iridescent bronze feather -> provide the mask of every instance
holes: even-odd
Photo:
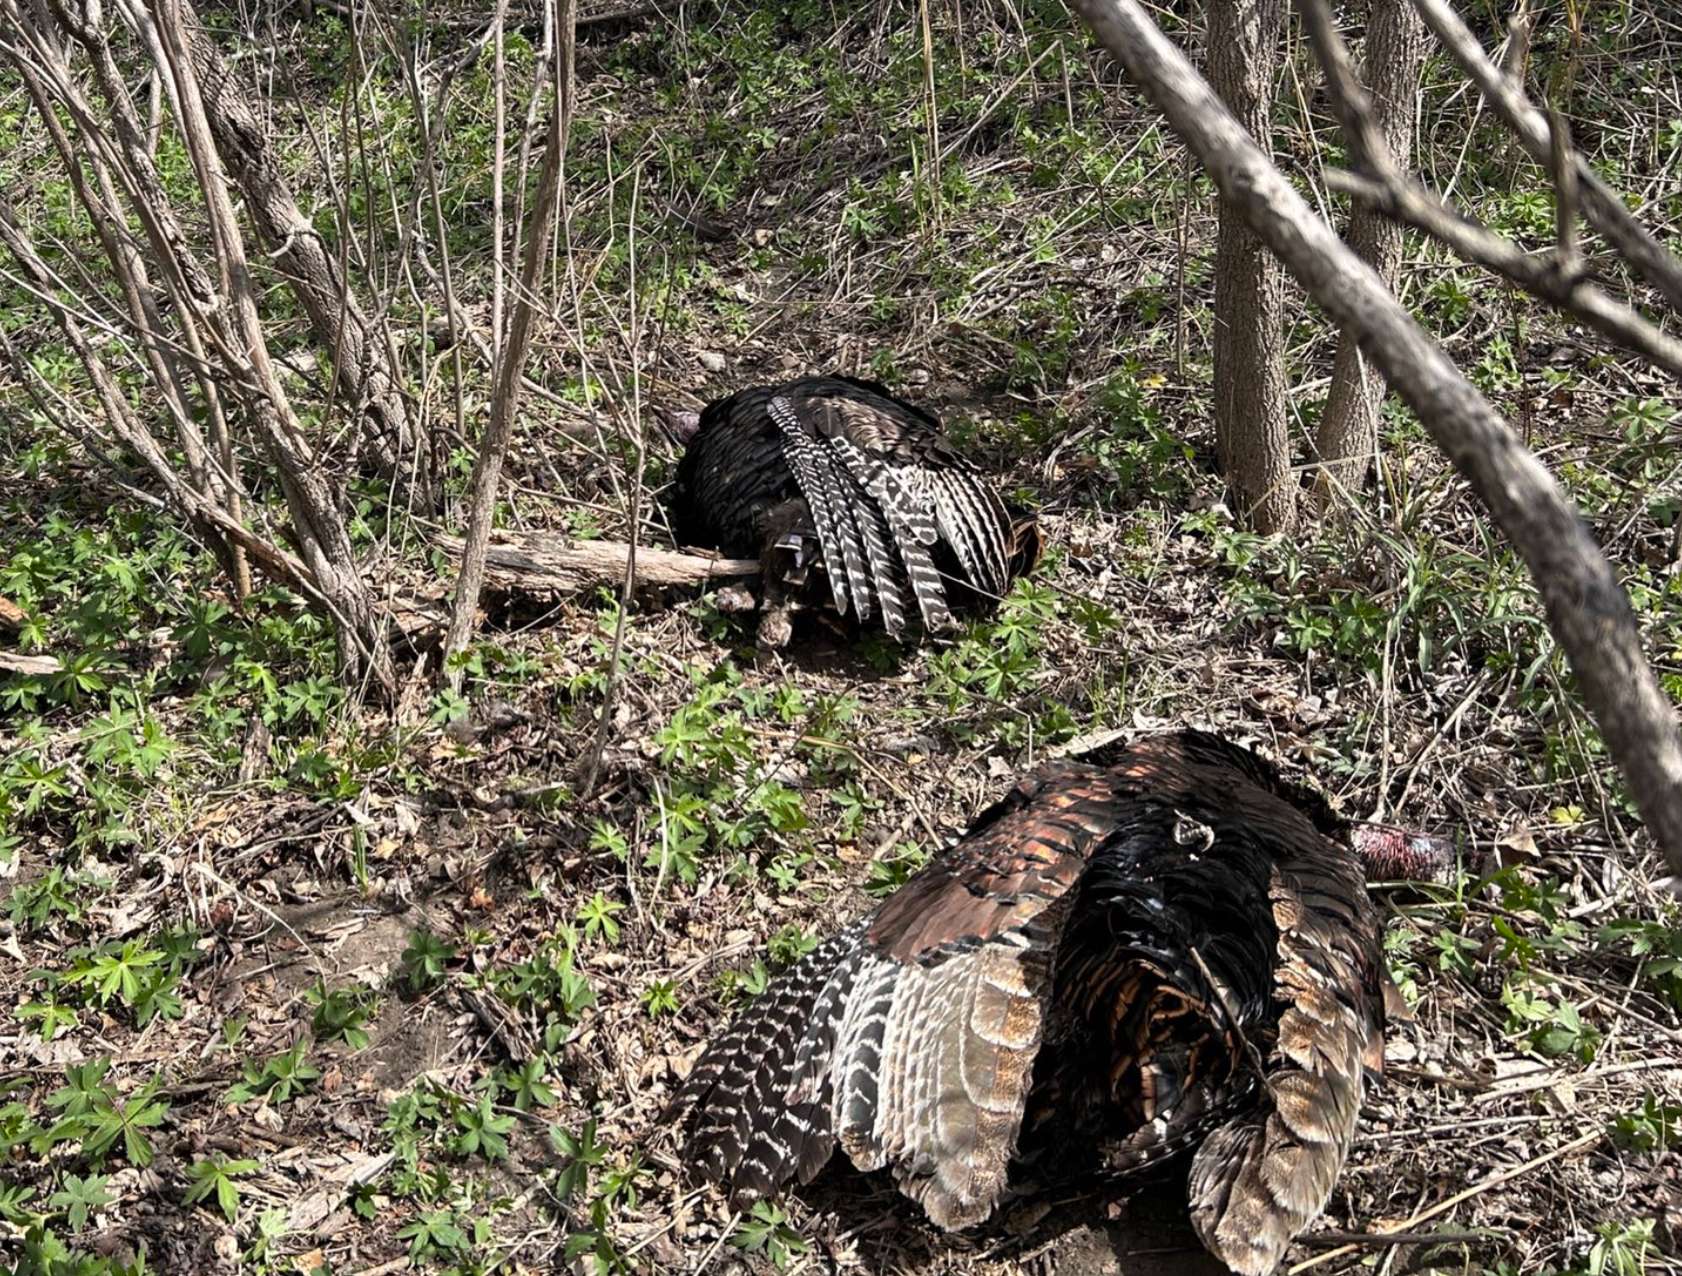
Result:
[[[1324,1209],[1353,1139],[1368,1068],[1380,1058],[1384,1013],[1378,925],[1351,830],[1312,792],[1288,783],[1261,757],[1209,734],[1187,730],[1108,749],[1089,760],[1053,762],[1024,779],[902,889],[786,973],[709,1048],[673,1103],[685,1116],[689,1162],[741,1203],[818,1172],[838,1146],[860,1170],[887,1169],[938,1225],[953,1229],[984,1221],[1011,1191],[1079,1173],[1128,1174],[1188,1150],[1190,1219],[1210,1251],[1239,1273],[1273,1272],[1293,1238]]]

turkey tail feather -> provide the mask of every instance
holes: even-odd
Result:
[[[831,442],[857,481],[865,487],[890,530],[926,629],[935,632],[951,624],[951,616],[938,571],[928,548],[937,541],[936,518],[926,495],[890,466],[867,457],[853,442],[837,435]]]
[[[1189,1186],[1192,1222],[1208,1249],[1243,1276],[1267,1276],[1277,1268],[1294,1237],[1324,1210],[1356,1133],[1370,1039],[1380,1028],[1380,1008],[1364,988],[1368,981],[1357,937],[1372,923],[1362,880],[1353,861],[1326,862],[1300,866],[1301,875],[1276,869],[1270,891],[1279,932],[1275,985],[1283,1007],[1258,1109],[1222,1127],[1207,1139],[1194,1157]]]
[[[844,470],[838,473],[830,458],[823,456],[819,475],[826,489],[826,497],[836,516],[835,521],[851,592],[860,621],[868,620],[872,613],[873,582],[867,572],[868,534],[862,529],[873,525],[875,513],[856,500],[856,486]]]
[[[667,1117],[682,1113],[687,1134],[687,1157],[700,1177],[729,1188],[733,1198],[745,1200],[767,1195],[798,1174],[806,1182],[828,1159],[835,1145],[827,1091],[828,1049],[824,1041],[833,1039],[836,1012],[845,1001],[864,924],[858,923],[819,945],[755,1000],[707,1050],[667,1109]]]
[[[939,571],[927,549],[916,541],[900,538],[898,543],[911,587],[918,604],[925,628],[931,631],[938,631],[951,626],[952,616],[944,594]]]

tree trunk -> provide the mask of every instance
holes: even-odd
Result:
[[[1340,339],[1325,409],[1314,441],[1320,465],[1315,487],[1318,502],[1326,509],[1336,491],[1354,492],[1363,485],[1377,449],[1379,418],[1384,396],[1383,375],[1363,357],[1358,344],[1346,334]],[[1413,167],[1415,101],[1425,49],[1424,25],[1410,0],[1372,0],[1365,52],[1365,82],[1373,97],[1374,118],[1392,156],[1408,170]],[[1358,203],[1352,212],[1345,242],[1372,267],[1389,290],[1396,291],[1404,243],[1404,227],[1377,209]]]
[[[1217,452],[1239,516],[1264,534],[1291,530],[1296,515],[1296,489],[1292,479],[1284,356],[1284,274],[1277,261],[1245,222],[1243,210],[1221,201],[1215,275],[1214,388]],[[1211,82],[1227,107],[1262,148],[1269,153],[1272,98],[1284,17],[1284,0],[1211,0],[1208,12],[1208,65]]]

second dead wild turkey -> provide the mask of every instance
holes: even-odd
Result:
[[[746,1008],[703,1054],[671,1105],[684,1119],[686,1164],[743,1203],[818,1174],[838,1147],[859,1170],[887,1169],[936,1224],[952,1230],[983,1222],[1009,1194],[1082,1171],[1122,1176],[1190,1151],[1190,1221],[1210,1252],[1238,1273],[1272,1273],[1294,1237],[1324,1209],[1352,1142],[1367,1075],[1381,1067],[1385,1002],[1378,916],[1366,892],[1367,875],[1424,877],[1453,860],[1446,842],[1343,821],[1315,793],[1291,783],[1255,752],[1189,729],[1039,768],[976,819],[967,833],[876,909],[818,946]]]
[[[669,507],[678,542],[763,561],[761,641],[779,647],[789,637],[785,599],[828,597],[839,614],[851,612],[863,623],[877,618],[890,637],[899,638],[917,624],[930,633],[950,625],[953,610],[982,610],[997,602],[1013,578],[1030,570],[1041,552],[1037,522],[1010,511],[969,460],[947,443],[935,418],[872,381],[840,376],[819,376],[742,390],[709,404],[689,433]]]

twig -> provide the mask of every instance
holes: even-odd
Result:
[[[1501,71],[1514,84],[1522,87],[1534,24],[1532,16],[1524,11],[1511,16],[1507,23],[1508,38],[1501,59]]]
[[[628,351],[633,364],[631,381],[632,405],[630,420],[635,427],[636,462],[627,507],[630,534],[601,707],[596,733],[580,788],[580,796],[586,798],[593,792],[610,734],[612,715],[623,670],[623,648],[625,631],[637,580],[637,562],[641,525],[639,514],[647,456],[646,440],[641,429],[641,376],[636,366],[640,350],[637,298],[637,245],[635,231],[641,169],[633,183],[627,243],[629,282],[627,294],[630,311]]]
[[[1515,134],[1537,163],[1548,165],[1552,150],[1551,131],[1542,113],[1529,102],[1520,85],[1489,60],[1478,40],[1446,0],[1413,0],[1416,9],[1446,50],[1475,83],[1486,102]],[[1581,184],[1584,215],[1630,266],[1665,296],[1672,308],[1682,313],[1682,261],[1666,250],[1634,216],[1618,197],[1579,156],[1573,161]]]
[[[547,247],[557,208],[573,102],[574,0],[555,0],[560,9],[557,31],[561,52],[535,203],[525,229],[526,237],[520,280],[492,395],[490,417],[483,434],[471,482],[471,500],[456,593],[445,643],[446,658],[465,647],[474,629],[474,619],[485,574],[486,555],[504,461],[508,448],[536,314],[535,298],[547,256]],[[460,667],[449,672],[452,682],[460,683]]]
[[[1518,1095],[1546,1089],[1563,1081],[1576,1087],[1588,1082],[1631,1073],[1653,1071],[1669,1071],[1682,1073],[1682,1063],[1667,1058],[1638,1060],[1579,1073],[1552,1071],[1543,1076],[1506,1087],[1488,1089],[1471,1100],[1473,1106],[1495,1102]]]
[[[1326,183],[1438,239],[1460,256],[1494,271],[1535,296],[1569,313],[1617,344],[1640,355],[1682,380],[1682,344],[1642,318],[1639,314],[1579,277],[1562,272],[1560,258],[1554,253],[1540,256],[1524,252],[1511,242],[1466,219],[1420,187],[1398,187],[1340,170],[1325,171]],[[1575,271],[1581,272],[1580,255],[1570,263]]]
[[[1603,1133],[1597,1130],[1527,1161],[1520,1165],[1464,1190],[1427,1209],[1416,1212],[1413,1216],[1396,1227],[1369,1234],[1375,1236],[1404,1233],[1466,1201],[1529,1173],[1554,1160],[1590,1146],[1603,1138]],[[1346,1244],[1298,1264],[1287,1270],[1287,1276],[1295,1276],[1337,1258],[1357,1252],[1371,1240],[1358,1244]]]
[[[1491,1234],[1486,1231],[1431,1232],[1365,1232],[1329,1231],[1301,1237],[1301,1242],[1312,1246],[1335,1245],[1342,1244],[1351,1249],[1387,1247],[1408,1244],[1441,1244],[1468,1243],[1489,1239]]]

